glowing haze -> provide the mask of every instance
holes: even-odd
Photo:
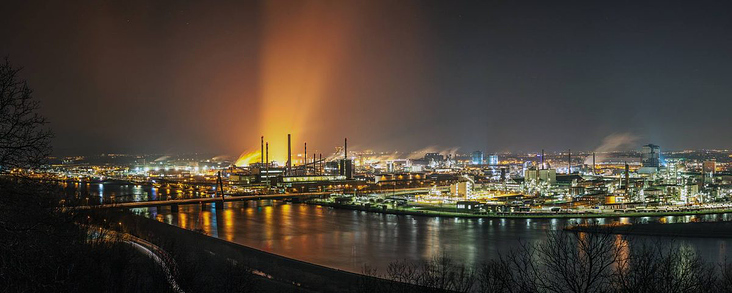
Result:
[[[351,29],[351,23],[357,15],[353,5],[344,5],[339,1],[330,2],[326,1],[266,1],[264,5],[264,28],[260,72],[260,116],[259,121],[261,132],[269,143],[269,160],[286,162],[287,148],[286,134],[293,134],[293,149],[299,149],[306,134],[317,133],[318,122],[315,116],[317,107],[322,107],[327,91],[334,81],[333,74],[344,56]]]
[[[332,154],[347,136],[350,150],[409,153],[430,146],[443,150],[458,147],[460,152],[483,151],[593,150],[611,133],[632,133],[639,138],[629,148],[652,142],[667,150],[683,148],[729,148],[732,136],[724,135],[732,123],[731,77],[732,21],[728,14],[732,1],[654,3],[634,0],[612,5],[599,1],[434,1],[430,0],[316,1],[302,0],[244,1],[51,1],[0,1],[0,11],[7,12],[0,20],[0,54],[21,68],[55,133],[55,155],[110,153],[174,153],[241,154],[241,163],[258,161],[260,135],[270,142],[270,159],[283,163],[286,155],[286,136],[292,133],[293,161],[308,141],[308,153]]]

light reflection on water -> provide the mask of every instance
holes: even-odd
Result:
[[[436,256],[446,255],[468,265],[478,264],[487,259],[495,258],[499,252],[514,248],[522,241],[535,241],[545,238],[546,231],[560,229],[569,224],[595,221],[601,224],[619,223],[633,223],[644,219],[627,217],[591,219],[576,218],[566,219],[473,219],[426,217],[372,213],[300,204],[293,204],[274,201],[227,202],[223,211],[218,211],[210,203],[202,210],[200,205],[181,205],[178,213],[171,213],[169,206],[138,210],[159,221],[193,230],[200,230],[209,235],[277,254],[323,265],[360,273],[365,264],[384,270],[387,264],[399,259],[426,260]],[[728,239],[696,238],[677,238],[675,242],[696,247],[702,256],[711,261],[723,261],[726,256],[726,247],[732,240]],[[732,221],[732,214],[716,215],[649,217],[644,221],[670,223],[700,221]]]
[[[211,196],[206,192],[213,187],[208,185],[180,186],[173,184],[162,187],[155,187],[150,184],[114,183],[104,183],[74,182],[70,185],[69,182],[60,182],[58,184],[66,195],[84,200],[90,204],[148,201],[163,199],[192,198],[207,197]]]

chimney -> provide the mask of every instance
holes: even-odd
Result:
[[[544,149],[542,149],[541,153],[540,168],[541,169],[543,170],[544,168]]]
[[[262,166],[260,167],[263,167],[265,158],[264,153],[264,143],[263,136],[261,136],[261,146],[260,155],[260,159]]]
[[[323,175],[323,165],[324,163],[322,157],[322,153],[320,153],[319,156],[319,162],[320,175]]]
[[[288,150],[286,168],[286,175],[291,175],[291,134],[288,134]]]
[[[307,174],[307,144],[305,141],[304,146],[304,172],[306,176]]]
[[[571,164],[572,166],[571,157],[571,149],[569,149],[568,152],[568,174],[571,174]]]
[[[596,175],[596,163],[595,158],[596,160],[595,152],[593,152],[592,159],[592,170],[593,175]]]
[[[347,138],[345,138],[344,145],[344,159],[348,159],[347,154]]]
[[[626,161],[625,164],[625,183],[626,189],[629,193],[630,188],[629,183],[629,166]],[[627,195],[627,192],[626,193]]]

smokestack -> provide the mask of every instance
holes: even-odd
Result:
[[[265,168],[266,170],[267,182],[269,186],[269,165],[270,163],[268,157],[268,142],[264,145],[266,146],[266,150],[265,154],[266,158],[266,163]]]
[[[344,145],[344,159],[347,159],[347,138],[345,138]]]
[[[704,187],[706,174],[704,173],[706,173],[702,164],[701,177],[700,188],[703,189]]]
[[[571,174],[571,149],[568,149],[568,174]]]
[[[287,171],[287,175],[291,175],[291,138],[291,134],[288,134],[288,151],[286,167]]]
[[[263,141],[264,136],[261,136],[261,145],[260,156],[260,160],[263,167],[264,163],[264,159],[265,161],[264,152],[264,139]]]
[[[316,160],[316,155],[317,154],[313,153],[313,170],[316,176],[317,175],[316,164],[315,166]],[[306,168],[307,170],[307,165]]]
[[[324,164],[322,157],[322,153],[320,153],[319,156],[319,163],[320,175],[323,175],[323,162]]]
[[[269,166],[268,151],[268,141],[266,144],[266,154],[265,152],[266,156],[265,154],[266,158],[265,156],[266,160],[266,164],[267,168]]]
[[[304,146],[304,170],[306,176],[307,174],[307,144],[305,141]]]
[[[625,182],[626,190],[629,191],[629,166],[626,161],[625,164]],[[627,195],[627,192],[626,193]]]
[[[592,170],[593,175],[596,175],[596,163],[595,158],[596,160],[595,153],[596,152],[593,152],[592,159]]]
[[[543,170],[544,168],[544,149],[542,149],[541,153],[540,168],[541,169]]]

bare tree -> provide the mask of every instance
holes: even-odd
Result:
[[[600,226],[590,226],[587,232],[559,231],[547,231],[547,238],[536,242],[520,242],[516,248],[484,263],[475,271],[444,256],[427,261],[416,262],[401,260],[390,263],[384,275],[379,275],[373,270],[364,270],[367,275],[394,281],[394,283],[372,281],[368,286],[360,286],[361,292],[503,292],[515,293],[536,292],[618,293],[635,292],[647,293],[676,292],[732,292],[732,264],[725,262],[716,266],[703,260],[695,250],[687,245],[670,243],[666,240],[651,241],[613,234],[612,229]],[[413,283],[414,287],[399,285]]]
[[[435,256],[431,259],[427,261],[420,261],[398,260],[389,264],[384,275],[379,274],[376,269],[366,266],[362,269],[365,276],[361,279],[358,292],[401,292],[405,293],[418,292],[471,292],[474,284],[476,283],[476,277],[473,269],[463,264],[457,262],[443,254],[442,256]]]
[[[724,277],[726,266],[721,267],[722,279],[720,280],[714,266],[706,262],[692,249],[683,245],[662,243],[658,242],[647,242],[637,243],[641,246],[629,251],[628,255],[619,260],[613,282],[616,292],[696,292],[713,291],[714,286],[720,286],[718,292],[729,292],[726,287]]]
[[[607,231],[599,229],[593,233],[584,233],[557,231],[548,232],[546,240],[536,243],[528,243],[522,242],[517,249],[503,255],[497,260],[493,260],[483,265],[478,277],[483,292],[574,292],[578,293],[601,292],[611,292],[610,283],[612,279],[614,265],[627,247],[625,243],[616,241],[616,236]]]
[[[0,65],[0,170],[5,170],[13,168],[26,168],[39,166],[48,156],[51,151],[50,141],[53,136],[52,132],[46,126],[47,120],[38,113],[40,106],[39,101],[33,98],[33,92],[25,80],[21,80],[18,75],[20,68],[13,68],[6,57],[5,62]]]
[[[624,242],[615,242],[616,236],[607,231],[597,231],[593,233],[561,232],[550,232],[548,240],[537,246],[540,262],[545,268],[545,277],[539,279],[542,287],[551,292],[609,292],[609,284],[612,273],[612,266],[625,248]]]
[[[717,285],[716,292],[732,292],[732,264],[725,259],[724,263],[719,264],[720,274]]]

